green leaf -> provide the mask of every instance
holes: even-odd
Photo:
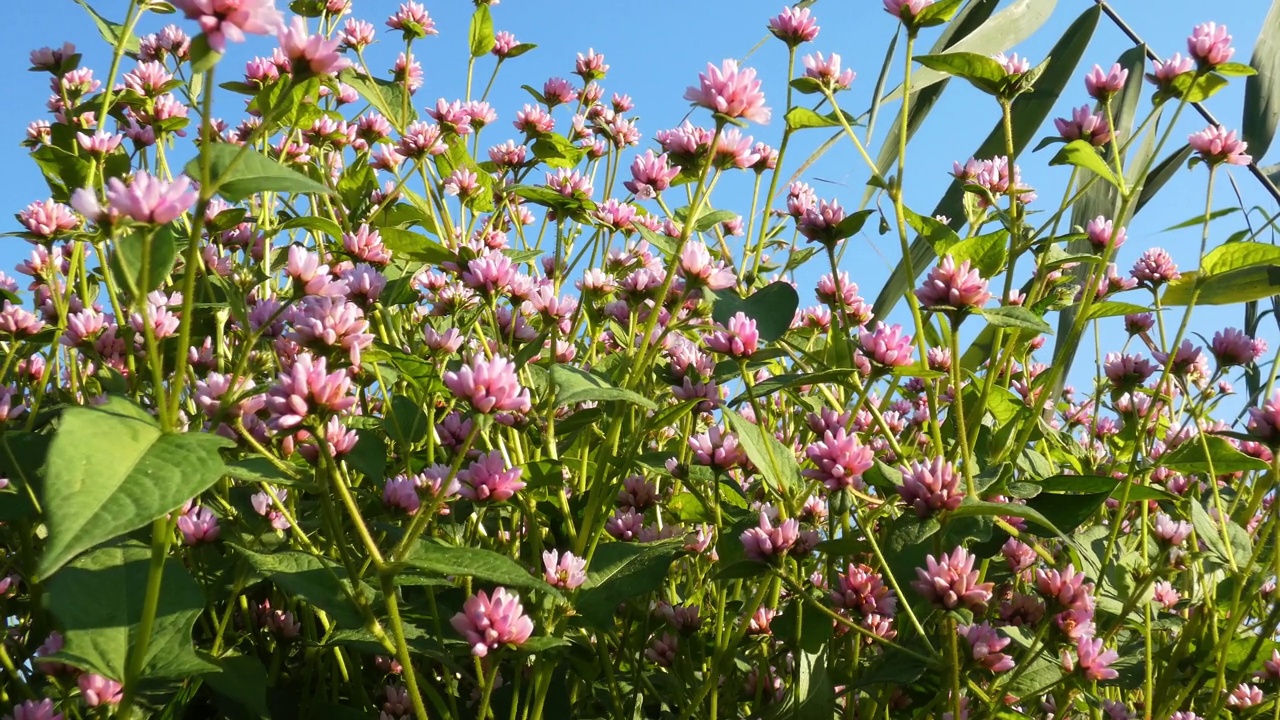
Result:
[[[724,408],[722,412],[724,418],[737,436],[740,444],[753,464],[776,489],[789,491],[801,487],[799,466],[793,451],[776,439],[771,432],[762,432],[760,428],[729,408]]]
[[[192,69],[196,73],[205,73],[212,69],[222,59],[222,53],[213,50],[210,46],[206,35],[202,33],[192,39],[189,51]],[[255,94],[257,89],[247,85],[250,89],[249,94]]]
[[[118,240],[114,244],[114,251],[111,256],[113,274],[125,283],[135,297],[140,297],[161,286],[172,271],[178,252],[173,233],[169,225],[152,232],[140,231]],[[150,244],[149,258],[145,258],[148,265],[144,270],[144,257]]]
[[[574,404],[586,401],[620,401],[632,403],[655,411],[658,407],[652,400],[632,391],[616,387],[600,377],[569,365],[557,364],[550,369],[551,382],[556,386],[556,407]]]
[[[1089,321],[1109,317],[1113,317],[1150,312],[1151,308],[1134,304],[1111,301],[1105,301],[1091,306],[1086,317]]]
[[[42,579],[50,576],[76,554],[143,526],[177,508],[215,483],[226,470],[217,450],[233,443],[208,433],[163,433],[147,412],[125,400],[115,397],[98,407],[71,407],[64,412],[49,450],[41,499],[49,534],[37,573]]]
[[[1084,495],[1104,493],[1118,500],[1123,496],[1122,487],[1125,481],[1109,477],[1086,475],[1054,475],[1034,482],[1044,493],[1075,495]],[[1173,495],[1162,489],[1156,487],[1131,483],[1129,494],[1129,502],[1152,500],[1163,501],[1175,499]]]
[[[1158,465],[1186,474],[1210,473],[1210,465],[1215,475],[1225,475],[1233,473],[1268,469],[1270,464],[1260,459],[1246,454],[1235,447],[1226,439],[1218,436],[1206,435],[1203,444],[1194,438],[1159,459]]]
[[[416,401],[401,395],[396,395],[391,399],[390,410],[381,421],[387,437],[400,444],[403,451],[422,441],[426,436],[430,428],[430,423],[425,413]]]
[[[258,553],[238,545],[227,543],[240,555],[244,557],[251,567],[283,591],[302,599],[329,615],[336,624],[349,628],[362,628],[365,620],[351,599],[353,587],[344,568],[334,561],[299,551],[280,551],[267,554]],[[366,598],[372,597],[374,590],[362,582],[361,586]]]
[[[216,671],[203,675],[202,679],[216,693],[232,701],[253,717],[270,717],[270,712],[267,706],[267,680],[269,675],[262,662],[253,657],[242,655],[229,655],[218,659]]]
[[[634,543],[612,542],[600,544],[593,555],[587,573],[587,581],[579,590],[575,605],[576,611],[588,625],[600,629],[612,627],[617,606],[621,603],[642,598],[661,587],[666,578],[670,565],[683,550],[684,540],[679,537],[651,543]]]
[[[1014,328],[1042,334],[1053,334],[1051,326],[1042,318],[1026,307],[1010,305],[989,309],[982,309],[975,311],[984,317],[990,325],[995,327]]]
[[[777,375],[755,384],[752,388],[751,393],[744,392],[729,402],[730,405],[737,405],[753,396],[759,399],[788,388],[831,383],[846,385],[856,369],[834,369],[811,373],[800,373]]]
[[[474,547],[454,547],[421,539],[410,551],[402,563],[407,567],[434,576],[444,577],[469,576],[481,582],[528,590],[534,590],[559,598],[564,597],[558,590],[511,558],[486,549]]]
[[[941,0],[924,8],[914,17],[915,25],[921,28],[944,24],[951,21],[965,0]]]
[[[740,298],[729,292],[718,295],[712,309],[712,318],[723,326],[739,311],[756,321],[761,341],[774,342],[783,336],[789,328],[799,305],[799,295],[791,285],[785,282],[779,281],[762,288],[746,298]]]
[[[936,255],[940,257],[946,255],[950,249],[961,242],[959,235],[951,227],[932,217],[924,216],[918,214],[904,206],[903,210],[907,224],[932,247]]]
[[[860,232],[869,217],[879,211],[872,209],[867,209],[850,213],[835,226],[832,238],[834,240],[841,240],[846,239]]]
[[[1169,285],[1162,296],[1162,304],[1166,306],[1185,306],[1191,304],[1193,297],[1198,305],[1229,305],[1267,298],[1280,293],[1280,266],[1252,266],[1218,274],[1200,281],[1198,272],[1184,272],[1180,280]]]
[[[796,130],[814,128],[843,127],[839,116],[833,111],[826,114],[820,114],[809,108],[797,107],[787,112],[785,117],[786,125],[789,130]],[[845,122],[851,126],[855,126],[859,124],[856,118],[847,112],[841,111]]]
[[[1083,140],[1074,140],[1065,144],[1048,164],[1053,165],[1070,165],[1088,170],[1113,185],[1118,186],[1118,181],[1114,173],[1102,156],[1094,146]]]
[[[918,56],[913,59],[927,68],[967,80],[978,89],[993,95],[999,95],[1005,84],[1008,74],[1000,64],[990,56],[971,52],[947,52],[949,53]]]
[[[439,264],[454,259],[454,255],[444,246],[420,233],[399,228],[389,227],[383,227],[378,230],[384,245],[397,257],[410,259],[419,262],[431,264]]]
[[[226,143],[215,143],[201,149],[201,155],[208,157],[212,179],[212,187],[227,200],[235,202],[261,192],[334,194],[331,189],[303,174],[289,168],[279,162],[253,150]],[[200,158],[195,158],[186,166],[185,171],[189,177],[200,178]]]
[[[290,218],[278,227],[279,231],[298,229],[304,229],[323,234],[338,241],[343,240],[344,234],[340,226],[333,221],[323,217],[307,215]]]
[[[1071,494],[1062,494],[1042,492],[1027,501],[1027,506],[1039,512],[1057,527],[1062,534],[1069,534],[1092,517],[1110,496],[1111,492]]]
[[[469,29],[469,46],[472,57],[477,58],[486,55],[493,49],[495,42],[494,29],[490,10],[487,4],[480,4],[476,9],[471,19]]]
[[[1248,551],[1251,545],[1248,534],[1233,521],[1227,520],[1226,529],[1227,536],[1232,545],[1230,558],[1223,536],[1223,526],[1209,515],[1201,503],[1193,500],[1189,503],[1191,514],[1191,521],[1197,537],[1218,560],[1225,565],[1232,559],[1239,563],[1247,562],[1250,555]]]
[[[1230,83],[1220,75],[1212,73],[1200,74],[1193,71],[1189,71],[1176,77],[1171,84],[1176,96],[1183,96],[1188,102],[1202,102],[1210,98]]]
[[[581,161],[585,154],[584,150],[576,146],[564,136],[557,133],[548,133],[540,136],[534,141],[530,149],[533,155],[550,167],[567,169],[574,167]]]
[[[1194,227],[1201,227],[1206,221],[1206,217],[1203,212],[1189,219],[1166,228],[1160,232],[1168,232],[1176,230]],[[1211,221],[1240,211],[1239,207],[1227,207],[1211,212],[1208,216],[1208,220]]]
[[[1280,0],[1274,0],[1268,13],[1261,25],[1261,31],[1255,44],[1250,64],[1257,73],[1246,80],[1241,132],[1243,141],[1247,142],[1252,156],[1259,159],[1265,156],[1275,137],[1280,121]]]
[[[1280,246],[1257,242],[1236,242],[1215,247],[1203,258],[1199,274],[1201,278],[1205,279],[1247,267],[1280,265]]]
[[[98,548],[74,560],[48,582],[48,605],[64,633],[65,645],[59,657],[112,679],[124,679],[130,651],[137,645],[151,554],[150,548],[139,543],[128,543]],[[180,563],[166,559],[161,576],[161,592],[144,660],[142,676],[146,678],[180,677],[194,667],[213,668],[195,654],[191,638],[192,626],[205,608],[204,593]]]
[[[124,27],[120,24],[106,19],[101,15],[85,0],[73,0],[89,13],[101,36],[112,48],[119,46],[123,36],[124,41],[124,50],[130,53],[137,53],[140,47],[138,38],[130,32],[126,37],[124,33]]]
[[[950,255],[957,264],[967,261],[985,278],[993,278],[1003,270],[1007,259],[1008,243],[1008,231],[1000,230],[995,232],[964,239],[950,246],[942,255]]]
[[[1001,516],[1022,518],[1033,522],[1057,535],[1062,535],[1054,523],[1040,512],[1031,506],[1011,503],[1001,503],[982,501],[967,501],[949,513],[947,517],[954,518],[989,516],[996,517]]]
[[[403,85],[382,79],[368,77],[353,70],[346,70],[340,76],[341,80],[352,87],[380,113],[387,118],[398,132],[403,132],[407,126],[417,118],[412,102],[407,102]]]

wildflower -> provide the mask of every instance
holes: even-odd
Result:
[[[906,504],[913,506],[918,516],[922,518],[943,510],[950,511],[959,507],[964,497],[959,488],[960,475],[952,464],[938,456],[929,465],[913,461],[910,465],[902,467],[903,483],[897,490]]]
[[[220,531],[217,516],[207,508],[199,506],[195,506],[179,517],[176,524],[183,537],[183,544],[190,546],[213,542],[218,538]]]
[[[932,555],[926,556],[926,568],[916,568],[918,579],[911,584],[925,598],[945,609],[954,609],[962,606],[974,611],[983,609],[992,596],[993,583],[978,583],[979,572],[973,569],[974,557],[961,547],[957,547],[949,555],[943,554],[938,560]]]
[[[1231,47],[1232,36],[1228,34],[1227,27],[1213,22],[1208,22],[1194,26],[1191,36],[1186,40],[1189,54],[1199,65],[1203,69],[1212,69],[1218,65],[1229,62],[1234,53],[1234,48]]]
[[[1100,112],[1094,112],[1087,104],[1072,110],[1071,118],[1055,118],[1054,123],[1061,138],[1068,141],[1083,140],[1096,147],[1103,146],[1111,140],[1111,130],[1106,116]]]
[[[1225,162],[1232,165],[1249,165],[1252,161],[1252,157],[1245,153],[1248,143],[1238,138],[1236,130],[1227,131],[1223,126],[1211,126],[1188,137],[1189,145],[1199,154],[1200,159],[1212,167]]]
[[[767,28],[774,36],[783,41],[789,46],[794,47],[802,43],[811,41],[815,39],[820,29],[809,8],[786,7],[780,14],[770,19]]]
[[[1014,661],[1012,656],[999,652],[1011,642],[1010,638],[1001,637],[998,632],[987,623],[959,626],[957,630],[970,646],[972,659],[982,667],[994,673],[998,673],[1008,671],[1014,667]]]
[[[985,305],[991,298],[987,282],[976,269],[972,269],[967,259],[957,266],[953,258],[949,255],[942,259],[941,263],[931,270],[924,283],[915,293],[922,306],[929,308],[949,307],[961,310]]]
[[[684,97],[695,104],[732,118],[741,118],[766,125],[770,119],[770,109],[764,105],[765,99],[761,86],[761,81],[757,79],[755,70],[749,68],[740,70],[735,60],[725,59],[719,69],[713,64],[708,64],[706,72],[699,74],[699,86],[687,88]]]
[[[387,19],[387,26],[392,29],[401,31],[406,41],[424,38],[429,35],[438,35],[434,21],[422,4],[411,0],[400,5],[399,9]]]
[[[913,25],[914,21],[924,9],[934,4],[935,0],[883,0],[884,9],[890,14],[898,18],[909,27]]]
[[[27,229],[32,234],[42,238],[53,238],[66,231],[75,229],[80,225],[80,221],[68,206],[53,201],[49,199],[42,202],[33,202],[19,213],[19,220]]]
[[[755,320],[739,310],[728,321],[727,326],[720,326],[713,332],[703,336],[703,341],[707,348],[714,352],[722,353],[731,357],[740,359],[749,357],[757,351],[760,339]]]
[[[845,212],[838,202],[834,200],[829,203],[823,199],[808,206],[803,212],[797,225],[797,229],[807,240],[825,243],[838,242],[841,238],[837,237],[839,224],[845,219]]]
[[[544,567],[544,577],[548,583],[554,586],[568,590],[576,589],[586,581],[586,560],[567,551],[562,555],[556,550],[542,552],[542,559]]]
[[[118,705],[123,697],[123,687],[121,683],[93,673],[84,673],[77,678],[77,684],[86,705],[90,707],[97,707],[105,705]]]
[[[1181,277],[1176,265],[1167,251],[1157,247],[1146,250],[1135,263],[1130,273],[1132,277],[1144,285],[1154,289],[1165,283],[1174,282]]]
[[[863,331],[858,335],[861,346],[874,362],[885,368],[905,366],[912,364],[912,337],[903,333],[903,328],[899,325],[886,326],[883,322],[877,322],[874,331]]]
[[[127,187],[118,177],[107,180],[106,197],[108,207],[104,212],[92,190],[85,188],[76,191],[71,198],[71,205],[84,216],[99,222],[108,221],[123,216],[140,223],[167,224],[180,216],[193,206],[199,194],[191,186],[191,180],[184,175],[172,181],[167,181],[143,172],[138,172]]]
[[[1249,408],[1249,419],[1247,427],[1250,435],[1271,446],[1280,446],[1280,432],[1276,432],[1280,425],[1280,391],[1277,391],[1270,400],[1264,403],[1262,408]]]
[[[690,437],[688,442],[694,454],[694,459],[698,464],[708,466],[718,470],[727,470],[745,463],[747,459],[745,451],[740,445],[736,435],[716,425],[712,425],[704,432]]]
[[[841,70],[841,56],[833,52],[829,58],[825,58],[821,52],[803,56],[802,61],[805,68],[805,77],[818,81],[823,87],[832,92],[849,89],[855,78],[855,72],[850,69]]]
[[[459,472],[458,477],[461,482],[459,494],[468,500],[502,502],[509,499],[526,485],[521,479],[522,470],[519,466],[508,467],[500,449],[482,455],[468,467]]]
[[[1104,71],[1100,66],[1095,65],[1089,74],[1085,77],[1086,90],[1091,97],[1104,102],[1122,90],[1128,78],[1128,70],[1122,67],[1119,63],[1115,63],[1108,71]]]
[[[1118,248],[1125,242],[1127,235],[1125,228],[1121,227],[1115,227],[1114,222],[1100,215],[1088,223],[1086,227],[1086,233],[1091,244],[1099,252],[1109,247]]]
[[[418,485],[415,479],[405,476],[398,476],[385,480],[382,497],[384,506],[390,510],[399,510],[408,515],[415,515],[421,506],[421,499],[418,493]]]
[[[1118,677],[1118,672],[1108,666],[1120,657],[1115,650],[1103,649],[1104,642],[1102,638],[1082,638],[1077,641],[1076,650],[1076,659],[1072,660],[1069,650],[1063,650],[1062,665],[1065,672],[1073,672],[1078,667],[1086,679],[1093,681],[1110,680]]]
[[[802,475],[821,481],[826,488],[833,492],[848,488],[860,489],[864,486],[861,476],[872,467],[874,462],[872,449],[859,443],[855,435],[850,435],[844,427],[837,427],[834,431],[826,429],[822,439],[811,444],[806,449],[805,454],[818,468],[803,471]]]
[[[458,397],[469,401],[477,411],[486,414],[494,412],[528,412],[531,406],[529,390],[520,386],[514,362],[498,355],[489,361],[480,355],[476,355],[458,370],[445,372],[443,378],[446,387]]]
[[[533,621],[525,614],[519,596],[499,586],[490,596],[482,590],[466,599],[462,610],[451,618],[451,625],[470,643],[472,654],[477,657],[486,657],[490,651],[497,650],[506,645],[523,645],[533,633]]]
[[[774,527],[766,510],[762,510],[759,515],[759,524],[743,532],[740,537],[747,558],[756,561],[767,561],[772,558],[782,556],[796,544],[799,538],[799,522],[794,518],[788,519]]]
[[[29,700],[14,706],[11,716],[6,716],[6,720],[63,720],[65,716],[61,713],[56,713],[52,699],[47,698],[41,701]]]
[[[829,596],[837,607],[858,612],[864,617],[875,614],[892,618],[896,611],[897,599],[892,590],[884,584],[882,576],[867,565],[857,565],[849,564],[845,573],[837,575],[838,591],[832,591]]]
[[[325,357],[316,358],[306,351],[297,356],[290,368],[279,376],[277,383],[270,389],[266,402],[266,407],[271,416],[270,424],[277,429],[290,429],[302,423],[305,418],[316,413],[338,413],[346,411],[355,405],[357,399],[351,395],[351,381],[347,373],[340,369],[328,374]]]
[[[245,33],[263,35],[271,34],[283,26],[283,15],[276,9],[274,0],[173,0],[173,5],[190,19],[196,20],[205,35],[210,48],[217,52],[225,52],[227,40],[234,42],[243,42]]]
[[[309,72],[310,74],[325,76],[334,75],[352,65],[351,61],[343,57],[338,51],[341,39],[329,39],[319,34],[311,35],[307,29],[305,20],[299,17],[294,17],[292,24],[280,31],[278,38],[285,56],[291,61],[291,66],[295,73]]]
[[[1227,328],[1214,334],[1211,344],[1210,349],[1220,367],[1241,366],[1247,365],[1256,361],[1266,352],[1267,346],[1265,340],[1251,338],[1242,331],[1235,328]]]

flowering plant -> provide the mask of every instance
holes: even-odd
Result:
[[[856,77],[823,42],[811,8],[785,8],[766,27],[789,51],[789,83],[780,96],[737,60],[710,63],[685,93],[697,119],[658,133],[646,148],[628,95],[604,92],[609,65],[594,50],[577,56],[572,81],[552,77],[508,120],[471,86],[477,68],[501,70],[534,47],[494,28],[495,0],[474,3],[464,98],[420,106],[424,74],[414,51],[438,30],[420,2],[405,2],[379,27],[351,16],[351,0],[244,0],[131,0],[122,23],[99,21],[115,52],[108,77],[98,79],[71,45],[32,52],[32,67],[51,76],[53,119],[31,123],[26,142],[50,192],[16,216],[30,251],[14,278],[0,272],[0,608],[6,618],[0,699],[15,719],[81,717],[681,718],[1024,717],[1200,718],[1279,714],[1280,510],[1274,502],[1280,407],[1255,305],[1277,292],[1280,249],[1259,240],[1273,222],[1221,239],[1215,229],[1214,180],[1267,149],[1275,124],[1184,133],[1182,114],[1254,68],[1235,62],[1227,29],[1209,22],[1147,77],[1157,90],[1146,104],[1142,49],[1083,76],[1088,102],[1054,123],[1055,164],[1070,176],[1063,202],[1048,211],[1015,163],[1071,81],[1104,7],[1083,11],[1039,66],[979,31],[1017,19],[984,0],[883,0],[903,36],[901,88],[886,90],[888,64],[864,115],[841,108]],[[987,95],[999,125],[931,213],[907,207],[907,143],[949,75]],[[1181,272],[1169,252],[1149,247],[1127,274],[1113,263],[1136,214],[1184,165],[1208,179],[1197,270]],[[867,172],[867,197],[833,199],[786,175],[794,136],[825,127]],[[900,267],[870,303],[842,259],[856,236],[877,225],[901,244]],[[1198,345],[1189,330],[1193,307],[1244,304],[1247,322]],[[1091,375],[1070,375],[1082,338],[1124,326]],[[227,83],[225,51],[270,35],[278,45]],[[386,33],[405,43],[389,78],[371,69],[365,51]],[[895,101],[900,115],[877,158],[869,145],[876,116]],[[1249,391],[1239,421],[1230,423],[1231,381],[1241,372]],[[139,39],[139,22],[167,10],[183,19]],[[754,184],[748,206],[723,189],[738,175]],[[1250,83],[1250,97],[1280,98],[1275,77]],[[218,119],[237,94],[246,107],[238,125]],[[776,148],[745,134],[772,121]]]

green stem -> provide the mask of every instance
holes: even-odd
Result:
[[[127,718],[136,696],[159,606],[163,573],[172,531],[170,518],[166,516],[153,520],[151,551],[141,616],[136,637],[128,657],[125,675],[122,699],[117,711],[118,716]]]

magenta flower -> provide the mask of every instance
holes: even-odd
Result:
[[[623,185],[640,200],[652,199],[670,187],[670,183],[678,176],[681,168],[670,164],[666,153],[655,157],[652,150],[647,150],[645,154],[634,159],[630,167],[632,178]]]
[[[1280,394],[1279,390],[1260,408],[1249,408],[1249,414],[1248,429],[1249,433],[1268,445],[1275,446],[1280,445]]]
[[[404,476],[398,476],[385,480],[383,491],[383,505],[389,510],[398,510],[408,515],[415,515],[421,506],[421,499],[418,493],[418,484],[415,478]]]
[[[283,26],[283,15],[276,8],[273,0],[173,0],[173,5],[191,19],[197,21],[211,48],[218,52],[225,52],[227,39],[233,42],[243,42],[245,33],[263,35],[271,34]]]
[[[730,318],[726,326],[720,326],[713,332],[703,336],[703,342],[709,350],[740,359],[749,357],[757,351],[760,339],[755,320],[740,311]]]
[[[307,352],[301,352],[288,370],[280,375],[275,385],[270,389],[266,402],[266,407],[271,416],[270,425],[276,429],[290,429],[302,423],[308,416],[318,413],[341,413],[354,406],[357,400],[351,393],[351,378],[341,369],[328,374],[325,357],[316,358]]]
[[[1131,389],[1147,380],[1158,368],[1143,356],[1117,353],[1108,353],[1104,360],[1104,372],[1109,380],[1117,387],[1123,389]]]
[[[883,0],[884,9],[890,14],[900,19],[904,24],[909,25],[927,7],[934,4],[935,0]]]
[[[352,65],[351,61],[342,56],[338,49],[341,43],[341,39],[328,39],[322,35],[309,33],[304,18],[294,17],[291,25],[280,30],[278,37],[282,50],[291,62],[291,67],[295,73],[309,72],[314,75],[327,76],[334,75]]]
[[[1254,362],[1263,356],[1267,350],[1267,344],[1265,340],[1252,338],[1237,328],[1227,328],[1214,334],[1211,344],[1210,349],[1220,367],[1243,366]]]
[[[1055,569],[1038,569],[1035,574],[1036,587],[1046,599],[1054,601],[1063,609],[1092,611],[1093,603],[1092,595],[1094,584],[1086,582],[1084,572],[1077,573],[1072,564],[1068,564],[1061,572]]]
[[[882,576],[867,565],[857,565],[849,564],[845,573],[837,575],[838,591],[832,591],[829,596],[837,607],[859,613],[864,617],[875,615],[891,617],[896,613],[897,599],[892,590],[884,584]]]
[[[1111,131],[1105,115],[1101,112],[1094,112],[1090,106],[1083,105],[1073,109],[1071,118],[1055,118],[1054,123],[1057,130],[1062,139],[1069,141],[1078,140],[1084,140],[1097,148],[1111,141]]]
[[[721,262],[713,261],[706,244],[696,240],[689,240],[681,252],[679,272],[689,287],[706,287],[714,291],[725,289],[734,285],[736,277],[731,269]]]
[[[745,450],[740,446],[736,435],[716,425],[712,425],[704,432],[690,437],[688,442],[694,454],[694,459],[698,464],[708,466],[718,470],[727,470],[748,462]]]
[[[905,335],[900,325],[888,326],[878,321],[873,331],[862,331],[858,337],[862,348],[875,363],[887,368],[906,366],[912,363],[911,357],[913,349],[911,336]]]
[[[1102,251],[1108,247],[1119,248],[1125,241],[1128,235],[1124,227],[1115,227],[1113,221],[1100,215],[1088,223],[1085,229],[1089,241],[1097,251]]]
[[[838,202],[833,200],[829,203],[825,200],[820,200],[808,206],[800,217],[797,227],[798,231],[808,240],[826,243],[838,241],[836,234],[838,224],[845,219],[845,212]]]
[[[500,31],[495,34],[494,46],[491,52],[501,61],[507,59],[515,48],[520,44],[512,32]]]
[[[962,606],[975,611],[983,609],[992,596],[994,583],[978,583],[979,572],[973,569],[974,559],[963,547],[957,547],[949,555],[943,554],[939,560],[932,555],[926,556],[926,568],[916,568],[918,579],[912,583],[913,587],[928,600],[948,610]]]
[[[802,471],[804,476],[819,480],[829,490],[834,492],[847,488],[861,489],[864,485],[861,476],[873,466],[874,460],[872,449],[859,443],[857,437],[848,433],[845,427],[837,427],[834,431],[828,430],[824,431],[822,440],[816,441],[808,446],[805,451],[806,455],[818,468]]]
[[[1105,101],[1122,90],[1128,78],[1128,71],[1116,62],[1109,71],[1105,71],[1097,64],[1085,78],[1086,90],[1090,96],[1101,101]]]
[[[458,479],[462,482],[458,493],[467,500],[501,502],[508,500],[517,492],[523,489],[526,485],[521,479],[522,470],[519,466],[508,467],[501,450],[494,451],[480,455],[478,459],[459,473]]]
[[[823,87],[832,92],[849,89],[856,76],[852,69],[841,69],[841,58],[839,54],[833,53],[826,59],[820,51],[803,57],[802,62],[805,68],[804,76],[818,81]]]
[[[684,97],[695,104],[732,118],[740,118],[766,125],[770,119],[770,109],[764,105],[765,97],[754,69],[739,69],[736,60],[726,59],[719,68],[709,62],[706,73],[699,73],[699,86],[687,88]]]
[[[1227,131],[1223,126],[1212,126],[1193,134],[1187,140],[1203,161],[1212,166],[1224,163],[1235,165],[1249,165],[1252,161],[1252,157],[1245,153],[1248,144],[1237,137],[1236,130]]]
[[[960,476],[953,464],[938,456],[929,465],[915,461],[908,466],[901,467],[904,483],[897,489],[904,502],[914,507],[918,516],[922,518],[943,510],[955,510],[963,500],[964,496],[959,488]]]
[[[525,613],[518,595],[500,587],[494,590],[491,596],[481,590],[466,600],[462,610],[451,618],[451,625],[470,643],[472,654],[477,657],[486,657],[490,651],[497,650],[506,645],[518,646],[524,644],[532,634],[534,628],[532,621]]]
[[[77,678],[77,684],[86,705],[90,707],[97,707],[105,705],[118,705],[123,697],[123,688],[121,683],[93,673],[84,673]]]
[[[809,8],[786,7],[780,14],[770,19],[767,28],[776,37],[792,47],[815,39],[820,29]]]
[[[1130,273],[1133,278],[1145,285],[1154,289],[1165,283],[1174,282],[1181,277],[1176,265],[1167,251],[1161,248],[1148,248],[1135,263]]]
[[[946,307],[958,309],[979,308],[987,303],[991,298],[987,280],[983,279],[977,270],[970,267],[970,263],[967,259],[958,266],[950,255],[942,259],[941,263],[931,270],[924,283],[915,293],[922,306],[929,308],[937,308]]]
[[[1227,27],[1213,22],[1208,22],[1194,26],[1191,36],[1187,38],[1187,45],[1190,56],[1199,64],[1202,69],[1211,69],[1219,65],[1229,62],[1235,51],[1231,46],[1232,36],[1228,34]]]
[[[1093,681],[1101,681],[1114,679],[1119,676],[1117,671],[1108,666],[1119,658],[1118,653],[1114,650],[1104,648],[1104,641],[1100,638],[1082,638],[1077,641],[1076,650],[1076,657],[1073,661],[1069,650],[1063,650],[1062,667],[1068,673],[1073,672],[1078,667],[1086,679]]]
[[[1247,709],[1262,704],[1265,700],[1265,694],[1261,688],[1246,683],[1242,683],[1232,690],[1225,702],[1226,706],[1238,711]]]
[[[6,720],[64,720],[64,714],[55,712],[54,704],[51,699],[47,698],[41,701],[29,700],[14,706],[11,716],[6,716]]]
[[[751,560],[764,562],[783,555],[795,545],[799,538],[799,521],[794,518],[783,521],[776,528],[771,522],[768,509],[760,511],[758,526],[749,528],[739,536],[744,548],[746,557]]]
[[[411,0],[400,5],[399,9],[387,20],[387,26],[392,29],[401,31],[406,41],[423,38],[429,35],[438,35],[434,21],[422,4]]]
[[[477,411],[486,414],[497,412],[528,412],[531,406],[529,390],[520,386],[514,362],[498,355],[488,361],[481,355],[476,355],[458,370],[445,372],[443,378],[446,387],[458,398],[469,401]]]
[[[973,660],[980,666],[994,673],[999,673],[1011,670],[1014,666],[1014,661],[1012,656],[1000,652],[1011,642],[1010,638],[1001,637],[996,629],[992,628],[989,623],[983,623],[957,627],[958,632],[969,644]]]
[[[576,556],[567,551],[562,555],[556,550],[542,552],[542,559],[544,567],[544,579],[551,585],[568,590],[576,589],[586,581],[586,560]]]
[[[92,191],[86,188],[77,190],[71,198],[71,205],[84,216],[99,222],[110,221],[123,216],[140,223],[166,224],[173,221],[193,206],[198,197],[197,191],[191,187],[191,180],[183,174],[173,181],[167,181],[140,171],[127,186],[118,178],[111,178],[107,181],[106,196],[108,208],[104,211]]]
[[[195,506],[178,518],[176,524],[183,537],[183,544],[190,546],[213,542],[218,538],[220,531],[217,517],[210,509],[200,506]]]

